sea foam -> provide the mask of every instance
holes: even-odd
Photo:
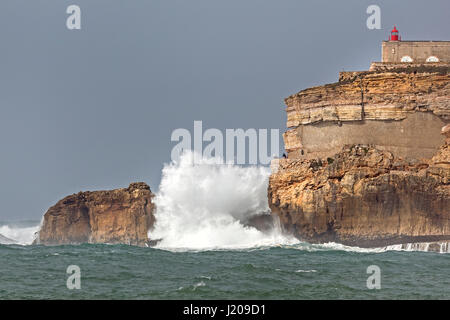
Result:
[[[268,180],[270,173],[269,168],[252,166],[246,167],[229,164],[223,164],[222,160],[195,157],[193,152],[184,153],[178,162],[165,165],[159,190],[155,198],[156,210],[156,221],[155,228],[149,232],[149,237],[153,239],[162,239],[157,246],[161,248],[172,249],[216,249],[245,248],[298,243],[296,239],[282,234],[279,228],[275,228],[270,232],[262,232],[252,227],[244,226],[244,221],[251,216],[269,211],[267,199]]]
[[[39,230],[39,225],[37,224],[33,226],[20,226],[13,224],[6,224],[0,226],[0,234],[9,239],[13,240],[14,243],[25,245],[29,245],[34,241],[36,232]],[[4,244],[10,244],[9,242]]]
[[[266,167],[249,166],[245,167],[231,164],[223,164],[221,159],[195,157],[193,152],[185,152],[178,161],[164,165],[160,186],[155,198],[156,210],[156,223],[154,229],[149,231],[149,239],[160,240],[156,247],[173,251],[225,249],[264,250],[275,246],[306,251],[344,251],[366,253],[380,253],[388,251],[429,251],[429,243],[395,245],[379,248],[363,248],[347,246],[338,243],[312,244],[300,241],[282,232],[279,225],[268,231],[263,232],[245,224],[249,217],[259,214],[269,212],[267,197],[267,191],[270,169]],[[39,223],[32,224],[10,223],[0,223],[0,234],[7,238],[5,244],[11,240],[18,244],[29,245],[34,241],[40,228]],[[450,244],[442,243],[438,252],[450,254]]]

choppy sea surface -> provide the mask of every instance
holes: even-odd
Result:
[[[163,239],[156,248],[122,245],[92,244],[56,246],[31,245],[40,226],[40,221],[0,222],[0,264],[0,299],[450,299],[450,253],[412,251],[401,251],[399,246],[376,249],[364,249],[331,243],[319,245],[303,243],[284,234],[276,227],[268,233],[246,226],[245,221],[253,215],[268,211],[267,193],[269,169],[260,167],[244,167],[217,164],[213,159],[204,159],[193,164],[192,155],[186,154],[179,162],[166,165],[163,170],[161,184],[154,200],[156,204],[156,225],[148,236],[153,239]],[[73,274],[67,274],[68,266],[79,266],[81,289],[68,289],[67,282]],[[371,265],[380,271],[380,289],[368,289],[367,278],[374,276]],[[447,252],[450,248],[446,246],[441,250]],[[427,250],[426,246],[415,249]]]
[[[449,276],[450,254],[397,251],[371,252],[361,249],[353,249],[337,245],[313,245],[302,243],[301,244],[237,250],[173,251],[124,245],[110,245],[46,246],[0,245],[0,299],[450,299],[450,280]],[[368,289],[366,284],[368,276],[367,267],[376,264],[381,270],[381,289]],[[68,289],[66,283],[69,276],[66,272],[69,265],[79,265],[81,276],[81,289]]]

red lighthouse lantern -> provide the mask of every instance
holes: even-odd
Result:
[[[390,37],[389,36],[389,41],[399,41],[402,39],[399,36],[399,32],[395,26],[394,27],[393,29],[392,29]]]

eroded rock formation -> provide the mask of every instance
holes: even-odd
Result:
[[[385,66],[365,72],[341,73],[339,83],[308,89],[286,99],[289,129],[284,136],[288,158],[273,161],[268,193],[269,205],[273,214],[278,215],[284,228],[295,234],[300,239],[312,242],[327,242],[332,241],[354,246],[371,247],[408,243],[450,240],[450,129],[448,123],[450,119],[450,67],[441,65],[433,67],[423,66],[397,68]]]
[[[308,158],[327,157],[339,152],[345,144],[372,144],[381,149],[388,150],[400,156],[423,157],[431,157],[444,140],[439,131],[450,119],[450,66],[404,67],[394,66],[389,69],[376,67],[371,71],[357,72],[341,72],[339,82],[307,89],[286,98],[287,125],[288,129],[284,136],[285,148],[290,158],[304,157]]]
[[[279,216],[284,227],[303,240],[315,242],[337,242],[353,246],[373,247],[404,243],[450,240],[450,165],[449,160],[441,161],[443,154],[448,153],[449,146],[447,143],[431,161],[409,161],[394,157],[391,152],[379,150],[369,146],[356,145],[347,147],[332,158],[321,160],[297,160],[281,159],[278,172],[271,175],[269,186],[269,202],[273,213]]]
[[[134,245],[146,245],[148,241],[147,231],[153,226],[154,220],[152,199],[153,195],[148,184],[141,183],[133,183],[127,188],[104,191],[82,192],[68,196],[58,202],[47,211],[44,216],[44,221],[35,243],[52,245],[57,244],[102,243],[120,243]]]

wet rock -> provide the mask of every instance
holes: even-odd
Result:
[[[81,192],[65,197],[49,209],[44,216],[44,221],[35,244],[44,244],[48,245],[90,243],[120,243],[134,245],[146,245],[148,241],[147,233],[154,223],[155,219],[153,214],[154,206],[152,202],[153,195],[148,184],[140,182],[130,184],[128,188],[103,191],[92,191]]]

